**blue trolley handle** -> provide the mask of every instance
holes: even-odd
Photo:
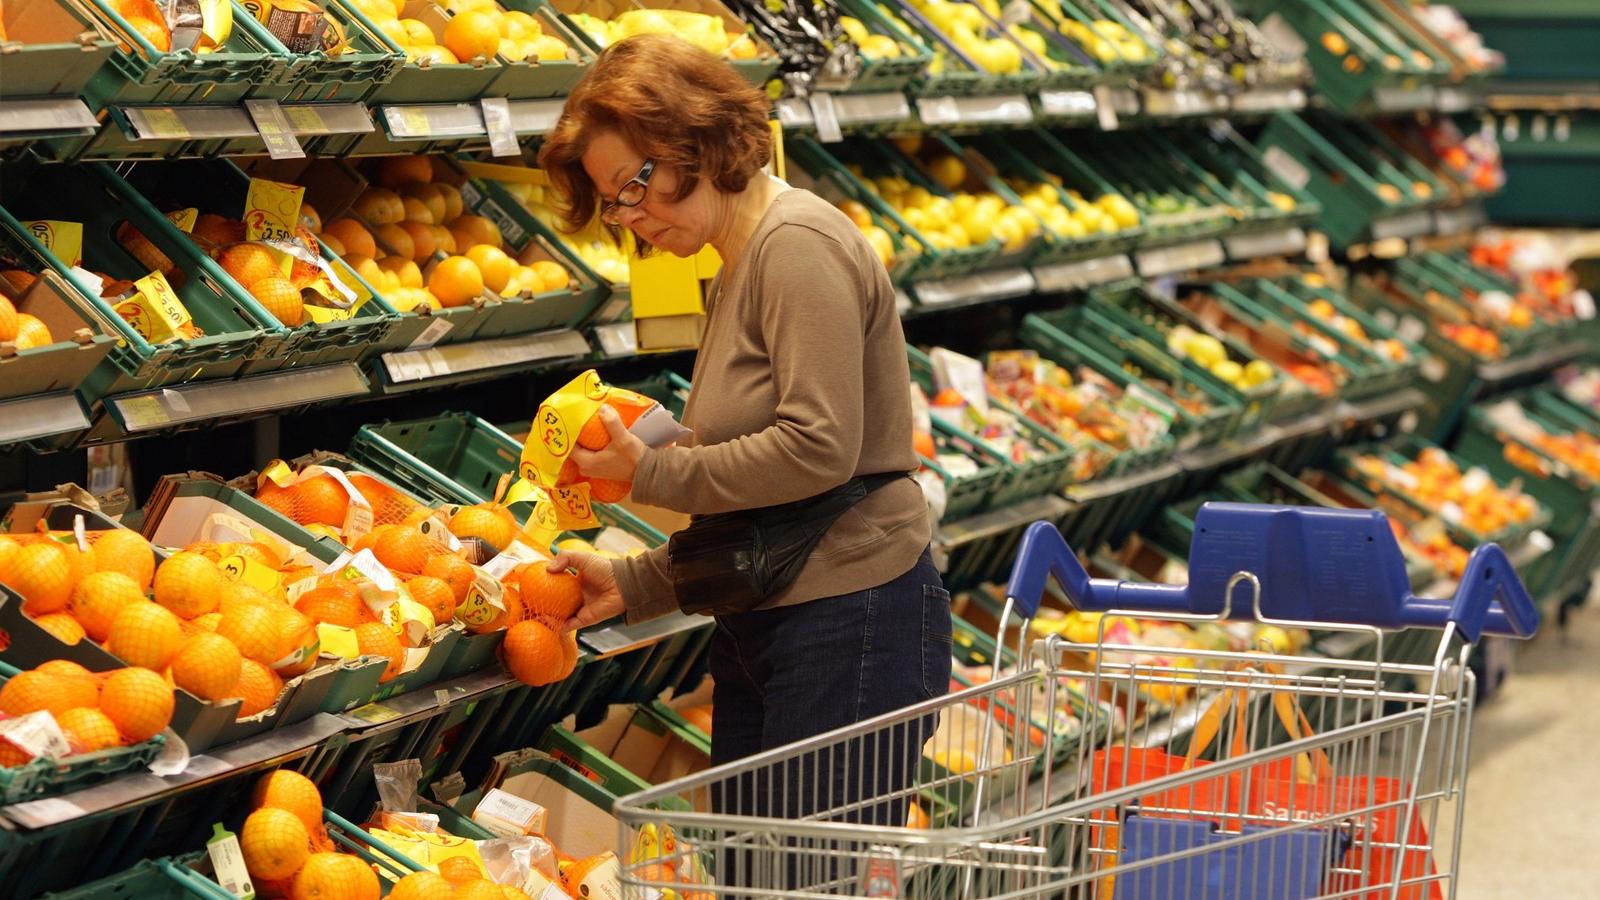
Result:
[[[1539,627],[1540,615],[1502,548],[1495,544],[1484,544],[1473,550],[1453,601],[1415,597],[1407,584],[1373,578],[1363,584],[1370,590],[1351,601],[1331,605],[1317,595],[1325,587],[1308,582],[1303,566],[1293,566],[1295,578],[1284,580],[1282,587],[1263,577],[1261,610],[1264,617],[1288,621],[1323,622],[1329,625],[1368,625],[1394,630],[1410,627],[1442,628],[1452,622],[1468,642],[1475,642],[1485,633],[1530,638]],[[1195,585],[1167,585],[1092,578],[1056,528],[1049,522],[1035,522],[1023,534],[1007,588],[1007,598],[1025,618],[1036,616],[1049,577],[1054,577],[1075,609],[1086,611],[1129,610],[1156,614],[1221,615],[1240,620],[1254,619],[1254,605],[1243,597],[1225,598],[1223,589],[1197,593]],[[1379,554],[1398,547],[1382,521],[1386,544],[1376,540],[1367,552]],[[1258,507],[1249,512],[1282,514],[1300,509]],[[1241,505],[1232,505],[1231,513],[1241,513]],[[1192,554],[1191,573],[1199,571]],[[1366,511],[1382,520],[1382,513]],[[1226,571],[1230,575],[1248,566]]]

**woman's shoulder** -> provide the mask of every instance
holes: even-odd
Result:
[[[775,208],[770,227],[762,242],[763,256],[775,251],[785,255],[813,253],[833,248],[848,251],[853,255],[858,243],[865,243],[859,231],[846,215],[817,194],[802,188],[792,188],[781,193],[774,201]]]

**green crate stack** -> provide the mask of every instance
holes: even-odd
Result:
[[[44,284],[31,289],[12,303],[18,312],[36,316],[50,329],[53,343],[0,356],[0,401],[77,389],[106,361],[121,339],[121,334],[55,270],[46,268],[36,273]],[[0,265],[9,270],[38,264],[36,255],[13,225],[15,221],[0,208]]]
[[[9,101],[25,98],[78,96],[116,51],[116,42],[105,25],[64,0],[27,3],[25,19],[23,6],[16,4],[2,11],[4,29],[15,46],[8,47],[5,77],[0,83],[0,100]]]
[[[1190,159],[1158,131],[1098,134],[1075,142],[1084,154],[1139,209],[1151,237],[1162,236],[1185,241],[1219,236],[1236,230],[1250,203]]]
[[[468,61],[423,65],[409,58],[366,98],[369,104],[403,104],[473,102],[486,95],[490,85],[503,74],[504,67],[498,60]],[[327,0],[327,5],[336,8],[342,18],[357,25],[368,34],[378,38],[389,53],[404,55],[404,49],[353,2],[346,0]],[[429,0],[409,0],[401,11],[403,18],[415,18],[427,23],[441,41],[448,16],[442,7]],[[379,114],[379,130],[383,129],[383,117]]]
[[[524,12],[534,17],[545,34],[560,38],[568,47],[566,58],[555,60],[519,60],[500,56],[503,72],[492,84],[492,96],[503,96],[513,100],[546,98],[564,96],[579,82],[595,58],[595,53],[581,34],[566,21],[544,0],[503,0],[500,5],[506,9]]]
[[[247,181],[230,162],[218,160],[176,163],[146,162],[127,169],[125,178],[105,164],[94,164],[94,171],[114,192],[147,209],[150,227],[163,233],[167,243],[177,250],[173,260],[208,272],[222,290],[244,305],[258,305],[247,289],[226,272],[164,215],[187,207],[239,219],[244,215]],[[401,321],[399,313],[376,295],[355,309],[349,318],[316,324],[307,317],[301,326],[285,326],[263,309],[261,322],[272,338],[246,368],[244,374],[360,360],[372,354],[405,346],[393,338]],[[355,281],[353,273],[340,262],[335,267]],[[231,187],[234,191],[223,200],[221,193]],[[207,173],[207,177],[195,178],[196,169]]]
[[[725,57],[730,66],[752,85],[765,87],[779,67],[779,58],[761,39],[726,6],[716,0],[693,4],[682,4],[661,0],[612,0],[603,4],[593,0],[550,0],[549,5],[560,14],[562,21],[597,53],[604,49],[616,36],[615,32],[602,34],[585,27],[597,19],[606,20],[628,11],[654,9],[668,11],[692,5],[687,11],[720,17],[726,34],[743,34],[754,45],[756,52],[752,58]]]
[[[1128,6],[1103,0],[1030,0],[1033,13],[1100,68],[1103,82],[1124,84],[1145,80],[1158,64],[1164,53],[1159,45],[1151,42],[1128,16]],[[1111,40],[1113,33],[1123,39]]]
[[[1013,133],[1007,137],[1017,154],[1035,161],[1040,169],[1057,177],[1061,188],[1077,190],[1091,203],[1108,194],[1117,194],[1133,204],[1140,214],[1139,228],[1143,230],[1139,241],[1141,245],[1166,244],[1188,239],[1213,226],[1203,225],[1198,228],[1186,218],[1165,209],[1155,210],[1147,196],[1143,202],[1133,195],[1139,190],[1135,185],[1144,184],[1144,175],[1136,173],[1134,184],[1125,183],[1109,168],[1102,154],[1079,154],[1060,137],[1042,128]],[[1094,150],[1093,146],[1082,143],[1074,135],[1073,146]]]
[[[1154,295],[1138,285],[1110,285],[1091,292],[1085,311],[1090,318],[1106,324],[1106,330],[1120,332],[1111,339],[1128,348],[1148,366],[1168,367],[1174,362],[1183,367],[1193,379],[1226,397],[1242,410],[1236,426],[1241,433],[1273,420],[1278,410],[1287,406],[1288,418],[1297,417],[1316,405],[1316,397],[1296,382],[1288,381],[1274,366],[1272,378],[1253,387],[1241,388],[1224,381],[1193,359],[1178,357],[1168,346],[1168,336],[1178,325],[1186,325],[1200,334],[1210,333],[1202,321],[1181,306]],[[1243,368],[1260,358],[1232,337],[1223,336],[1221,340],[1229,359]]]
[[[1066,442],[1019,411],[1006,398],[990,395],[989,404],[1002,411],[1017,423],[1017,439],[1025,442],[1033,457],[1025,461],[1018,461],[986,439],[945,420],[936,413],[932,416],[936,429],[944,431],[957,441],[982,448],[986,455],[1001,461],[1002,476],[987,501],[990,508],[998,508],[1062,489],[1072,481],[1073,450]],[[915,348],[908,348],[912,380],[931,397],[935,392],[933,363],[928,356]]]
[[[1525,423],[1529,431],[1561,438],[1577,433],[1600,437],[1600,425],[1546,389],[1535,389],[1472,408],[1454,450],[1466,460],[1486,468],[1497,481],[1515,481],[1551,511],[1548,530],[1556,545],[1526,577],[1530,591],[1543,601],[1564,601],[1587,585],[1600,553],[1600,520],[1593,515],[1600,506],[1600,480],[1575,469],[1535,444],[1520,427],[1503,427],[1501,417]]]
[[[1321,204],[1302,187],[1290,183],[1268,165],[1260,149],[1245,140],[1230,125],[1218,128],[1172,130],[1164,133],[1176,148],[1186,154],[1188,163],[1203,170],[1216,180],[1225,180],[1233,194],[1249,203],[1248,218],[1238,224],[1238,228],[1275,228],[1308,224],[1321,214]]]
[[[1058,233],[1045,227],[1046,243],[1032,260],[1032,265],[1041,266],[1053,263],[1112,255],[1132,249],[1144,235],[1143,226],[1136,225],[1129,227],[1117,227],[1110,231],[1101,229],[1080,235]],[[1019,150],[1010,136],[982,135],[963,139],[962,143],[975,148],[996,170],[1001,177],[1027,183],[1055,185],[1059,177],[1047,172],[1025,153]],[[1057,202],[1071,213],[1094,203],[1087,198],[1080,202],[1058,187]]]
[[[1279,280],[1260,280],[1249,282],[1245,288],[1258,303],[1275,310],[1338,342],[1353,357],[1358,349],[1364,352],[1370,363],[1365,374],[1346,389],[1345,398],[1351,400],[1367,399],[1407,388],[1422,387],[1421,368],[1428,352],[1416,343],[1400,338],[1393,328],[1385,326],[1339,291],[1301,275]],[[1335,315],[1355,323],[1351,331],[1343,331],[1317,314],[1310,305],[1318,301],[1333,309]],[[1352,332],[1359,325],[1359,335]]]
[[[897,45],[899,56],[875,56],[860,52],[861,67],[842,92],[851,93],[902,92],[921,76],[933,58],[925,44],[911,31],[890,20],[878,6],[868,0],[838,0],[838,7],[842,15],[851,17],[860,23],[867,34],[887,37]]]
[[[1389,29],[1374,21],[1360,0],[1291,0],[1259,0],[1252,5],[1264,12],[1275,12],[1291,24],[1307,44],[1307,54],[1318,91],[1335,106],[1346,111],[1371,106],[1375,90],[1392,86],[1411,86],[1443,76],[1444,71],[1435,71],[1434,57],[1415,58],[1403,41],[1384,40],[1393,36]]]
[[[1022,241],[1004,245],[992,264],[997,267],[1036,264],[1042,255],[1049,251],[1053,236],[1037,213],[1025,205],[1021,197],[1000,177],[992,163],[972,148],[941,132],[933,132],[922,137],[917,154],[900,153],[894,146],[885,146],[885,151],[898,153],[918,169],[926,179],[935,180],[930,167],[932,161],[947,154],[961,161],[966,168],[966,180],[954,189],[976,195],[987,192],[996,195],[1009,206],[1020,206],[1028,210],[1030,217],[1037,225],[1036,234]]]
[[[1087,366],[1127,391],[1135,387],[1153,400],[1152,406],[1169,410],[1173,420],[1172,435],[1179,450],[1222,440],[1235,429],[1241,409],[1234,401],[1195,378],[1172,359],[1170,366],[1150,367],[1138,360],[1087,316],[1084,306],[1071,306],[1054,312],[1030,314],[1024,320],[1021,335],[1025,343],[1056,363],[1069,366]],[[1158,453],[1144,453],[1117,473],[1125,474],[1162,462]],[[1194,409],[1178,401],[1179,396],[1193,405]]]
[[[52,166],[26,172],[22,163],[14,163],[16,176],[0,188],[0,219],[22,244],[25,268],[50,269],[72,286],[87,306],[82,311],[119,338],[119,344],[79,388],[79,394],[92,406],[107,396],[202,379],[227,378],[239,375],[273,338],[263,323],[268,314],[250,298],[239,298],[223,288],[219,270],[182,257],[175,238],[150,224],[159,215],[147,205],[135,203],[93,175]],[[131,255],[116,239],[117,226],[125,221],[142,232],[154,248],[176,263],[183,276],[173,287],[204,335],[155,345],[145,340],[71,267],[20,226],[19,218],[48,217],[83,223],[83,268],[119,279],[139,279],[151,274],[150,266]]]

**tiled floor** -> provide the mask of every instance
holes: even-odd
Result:
[[[1600,897],[1600,721],[1600,603],[1594,597],[1586,607],[1576,611],[1564,632],[1551,622],[1533,642],[1520,646],[1514,673],[1498,696],[1476,710],[1458,897],[1462,900],[1571,900]]]

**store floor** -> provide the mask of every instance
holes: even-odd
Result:
[[[1514,672],[1501,693],[1475,712],[1459,895],[1460,900],[1556,900],[1600,896],[1600,865],[1594,849],[1600,845],[1600,766],[1592,749],[1600,745],[1600,716],[1591,702],[1600,695],[1600,596],[1592,596],[1588,606],[1575,611],[1566,629],[1558,631],[1553,622],[1531,643],[1520,646]]]

